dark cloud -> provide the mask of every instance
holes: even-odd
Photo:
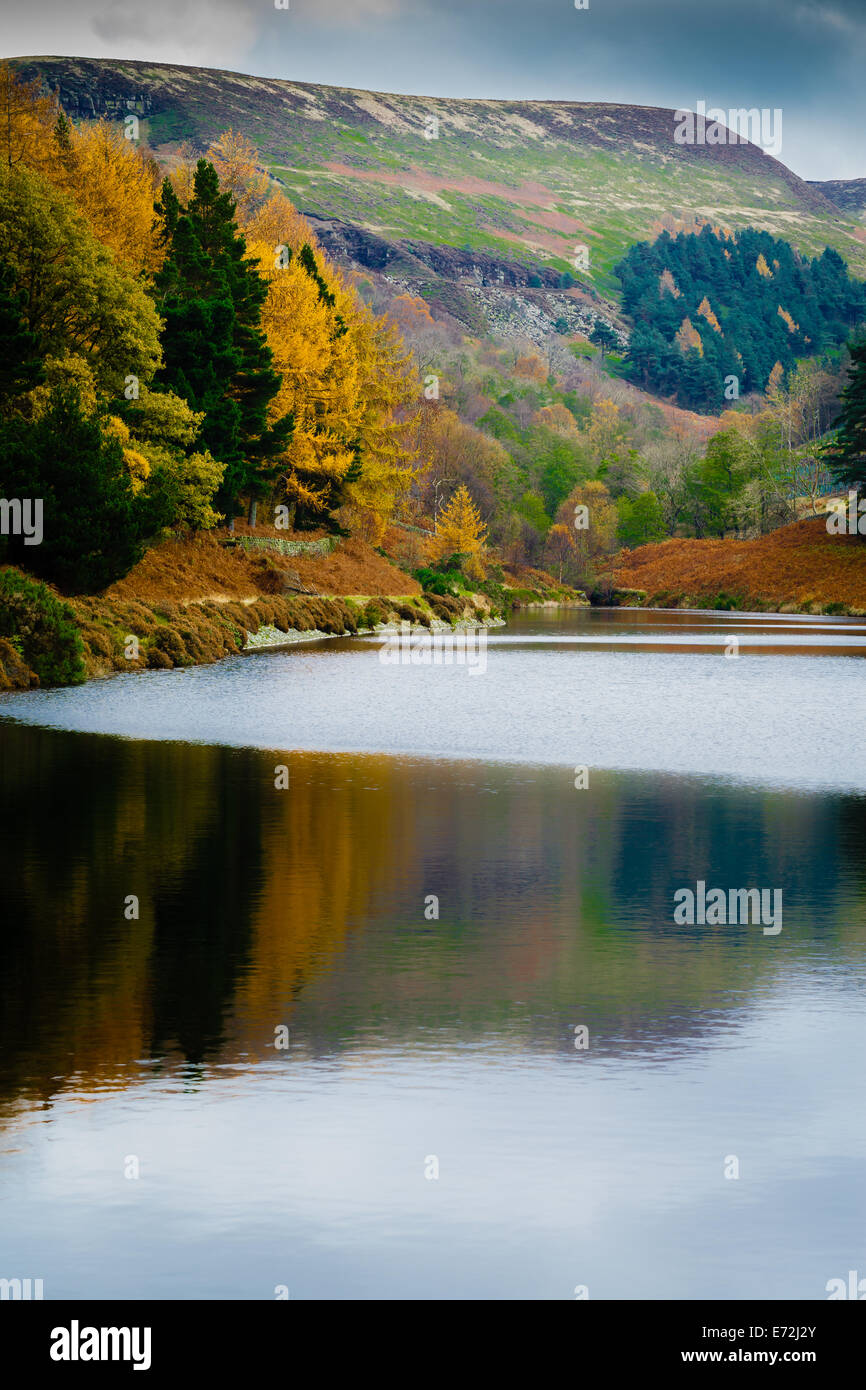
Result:
[[[52,52],[97,56],[130,57],[225,67],[285,78],[432,95],[620,101],[663,106],[765,107],[783,109],[782,159],[805,177],[866,177],[862,136],[866,115],[866,0],[716,0],[589,0],[589,9],[577,10],[573,0],[289,0],[289,9],[276,9],[275,0],[61,0],[0,0],[4,49],[9,53],[45,52],[47,35]]]

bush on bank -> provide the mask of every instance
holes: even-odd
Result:
[[[80,683],[86,679],[84,647],[71,606],[59,599],[45,584],[30,578],[18,570],[11,567],[0,571],[0,638],[6,639],[0,674],[0,689],[38,683],[44,685],[68,685]],[[18,653],[20,664],[15,662],[10,652]],[[30,680],[29,675],[36,675],[38,681]],[[20,667],[25,663],[29,674]]]

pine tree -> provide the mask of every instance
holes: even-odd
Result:
[[[4,539],[4,559],[56,584],[66,593],[97,592],[127,573],[142,556],[146,539],[153,536],[168,519],[162,501],[143,492],[135,494],[118,437],[103,427],[97,417],[84,414],[77,391],[63,388],[53,391],[45,414],[32,421],[15,415],[0,425],[0,497],[39,498],[43,511],[43,536],[39,544],[30,546],[17,534]]]
[[[610,325],[599,319],[595,323],[589,335],[590,341],[600,348],[602,360],[605,354],[613,350],[619,345],[619,340]]]
[[[825,456],[831,468],[843,485],[856,488],[866,483],[866,340],[857,345],[850,345],[851,363],[849,370],[849,380],[842,396],[842,408],[835,439],[826,449]]]
[[[216,171],[206,160],[197,162],[193,193],[187,208],[182,207],[168,179],[164,182],[157,210],[163,220],[166,258],[155,280],[159,308],[165,319],[163,342],[164,364],[157,380],[204,414],[201,438],[214,457],[226,466],[217,505],[232,517],[242,496],[255,500],[278,475],[277,457],[285,450],[293,429],[290,415],[268,424],[268,408],[280,389],[280,378],[272,365],[272,354],[260,325],[268,285],[256,269],[258,263],[246,257],[246,241],[236,226],[234,201],[228,193],[220,192]]]
[[[38,384],[42,376],[42,368],[38,336],[27,329],[23,321],[23,295],[15,290],[16,278],[13,268],[6,262],[0,260],[0,415],[4,414],[11,399]]]
[[[58,114],[54,129],[54,140],[61,155],[67,155],[71,150],[71,143],[70,124],[62,108]]]

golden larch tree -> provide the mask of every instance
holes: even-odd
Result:
[[[789,312],[780,305],[778,307],[778,314],[786,324],[790,335],[798,332],[799,326],[793,319]]]
[[[246,136],[229,128],[212,143],[205,156],[213,165],[219,178],[221,191],[229,191],[237,206],[238,216],[241,223],[255,212],[266,200],[271,180],[262,167],[256,147]]]
[[[465,485],[460,485],[439,515],[435,533],[429,544],[429,559],[436,561],[454,554],[466,555],[475,562],[471,569],[479,570],[486,541],[487,529]]]
[[[323,253],[308,223],[282,194],[276,194],[244,222],[249,254],[256,258],[269,289],[261,320],[283,385],[272,406],[276,417],[291,412],[295,423],[294,433],[283,460],[285,500],[291,505],[324,513],[339,493],[346,521],[376,543],[414,478],[413,406],[417,412],[421,387],[393,324],[372,314]]]
[[[721,327],[717,318],[711,307],[708,297],[705,296],[698,307],[697,311],[698,315],[702,316],[718,334],[722,333]]]
[[[27,82],[17,76],[7,61],[0,64],[0,161],[8,170],[23,164],[38,172],[47,174],[54,159],[53,132],[60,110],[55,100],[44,95],[37,80]]]
[[[122,128],[104,119],[69,129],[67,146],[60,149],[49,178],[70,195],[86,218],[97,238],[112,251],[119,262],[134,273],[152,273],[159,268],[165,251],[159,248],[154,207],[160,184],[159,171],[155,161],[124,136]]]
[[[693,348],[703,357],[703,347],[700,335],[693,325],[690,319],[686,316],[675,336],[675,340],[683,353]]]

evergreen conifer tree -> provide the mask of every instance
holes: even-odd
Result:
[[[280,377],[272,368],[272,354],[259,323],[268,288],[252,260],[246,258],[246,243],[235,221],[235,204],[229,193],[221,192],[214,165],[199,159],[189,206],[182,207],[169,181],[165,180],[157,210],[163,219],[166,259],[156,277],[157,303],[166,323],[162,341],[164,362],[157,381],[180,396],[195,410],[205,413],[200,440],[226,468],[216,505],[232,517],[242,496],[254,501],[278,475],[277,459],[289,442],[293,425],[290,415],[269,424],[269,407],[280,388]]]
[[[844,485],[854,488],[866,484],[866,338],[861,343],[851,346],[851,365],[849,369],[849,380],[842,396],[842,409],[835,441],[827,448],[826,456],[833,471]]]
[[[0,260],[0,415],[4,414],[12,398],[38,384],[42,375],[41,359],[38,336],[27,329],[23,321],[23,297],[16,289],[16,278],[13,268],[7,263]]]

